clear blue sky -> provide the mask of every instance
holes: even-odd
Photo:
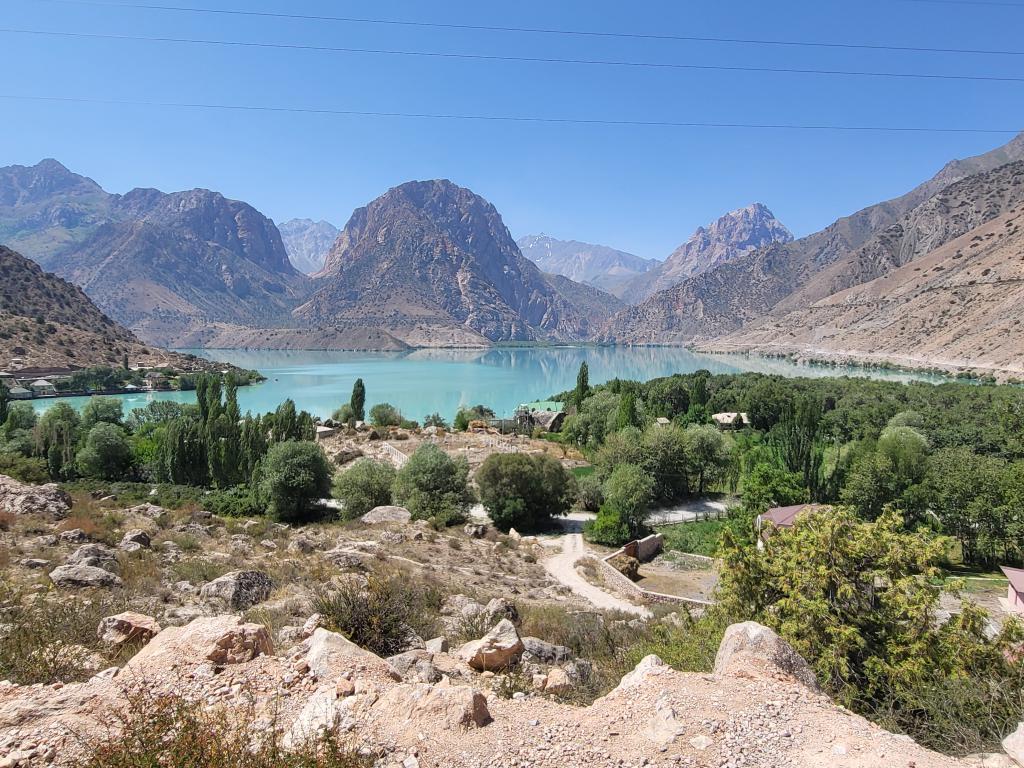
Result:
[[[403,180],[448,177],[494,202],[515,236],[539,232],[611,245],[662,259],[697,226],[749,201],[763,201],[800,236],[860,207],[902,193],[936,171],[948,159],[974,154],[1006,142],[1010,135],[822,133],[800,131],[530,124],[208,111],[144,106],[0,101],[0,164],[31,164],[51,155],[117,193],[142,185],[171,190],[204,186],[249,202],[277,221],[295,217],[324,218],[342,226],[353,210]],[[30,36],[0,32],[5,64],[0,93],[10,94],[390,111],[645,120],[1024,128],[1024,83],[915,80],[764,73],[662,70],[534,63],[463,61],[390,56]],[[941,47],[1024,50],[1024,6],[896,0],[633,2],[522,0],[517,3],[289,0],[148,0],[187,6],[476,24]],[[210,15],[22,0],[0,0],[0,27],[465,53],[779,67],[873,70],[1024,77],[1024,56],[963,55],[571,37]]]

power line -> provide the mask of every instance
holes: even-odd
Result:
[[[220,46],[301,51],[434,58],[462,60],[601,66],[677,70],[809,75],[984,82],[1024,82],[1024,77],[985,75],[959,75],[860,70],[843,70],[779,67],[697,64],[545,57],[513,56],[493,54],[478,54],[435,51],[420,51],[262,42],[95,33],[0,28],[0,33],[71,38]]]
[[[0,93],[0,99],[19,101],[171,108],[356,117],[419,119],[446,121],[461,121],[643,127],[816,131],[859,132],[985,134],[1017,135],[1021,129],[939,127],[933,126],[897,126],[776,123],[758,123],[614,119],[444,113],[428,113],[256,105],[117,99],[63,96],[49,96]]]
[[[602,38],[748,45],[931,53],[1022,56],[1024,50],[1002,50],[857,43],[843,43],[824,41],[788,40],[646,33],[614,32],[558,28],[494,25],[479,25],[365,17],[318,15],[143,3],[123,3],[100,0],[32,0],[37,3],[44,2],[99,7],[264,18],[437,29]],[[904,0],[910,2],[961,2],[964,0]],[[1024,7],[1016,4],[993,1],[987,4]]]

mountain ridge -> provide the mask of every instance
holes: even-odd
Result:
[[[620,298],[625,287],[631,279],[654,268],[659,262],[653,259],[647,259],[607,246],[588,243],[575,240],[562,240],[543,234],[520,237],[516,242],[524,256],[532,261],[546,273],[564,276],[578,283],[585,283]]]

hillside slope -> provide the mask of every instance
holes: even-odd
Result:
[[[522,256],[493,205],[477,195],[446,180],[409,182],[394,188],[353,214],[328,256],[323,272],[317,274],[317,289],[312,298],[295,311],[296,318],[309,327],[368,326],[380,329],[413,346],[478,345],[496,341],[576,340],[586,337],[589,325],[585,317],[546,281],[537,266]]]
[[[977,157],[950,162],[934,177],[899,198],[875,205],[838,220],[824,230],[787,244],[776,244],[757,249],[652,296],[639,305],[619,313],[601,334],[601,340],[622,343],[688,343],[723,336],[771,313],[774,307],[796,291],[808,285],[821,273],[862,246],[905,214],[954,182],[1024,158],[1024,133],[1004,146]]]
[[[78,368],[99,365],[121,366],[125,355],[131,362],[184,364],[184,358],[144,344],[128,330],[103,314],[81,289],[54,275],[45,272],[36,263],[5,247],[0,246],[0,273],[4,278],[0,286],[0,368],[7,367],[13,358],[21,358],[27,368]]]
[[[314,221],[310,219],[293,219],[277,225],[292,265],[302,273],[309,275],[319,272],[323,267],[327,256],[340,231],[332,224],[326,221]]]
[[[1020,355],[1024,341],[1024,162],[1018,162],[960,181],[923,203],[813,283],[779,305],[779,312],[737,332],[704,345],[714,351],[749,351],[833,360],[861,360],[1003,372],[1024,373]]]

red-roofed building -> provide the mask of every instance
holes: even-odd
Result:
[[[1007,578],[1009,582],[1007,596],[1004,601],[1001,597],[1000,602],[1005,610],[1010,613],[1015,613],[1020,615],[1024,615],[1024,570],[1002,566],[1001,570]]]
[[[825,505],[811,504],[800,504],[789,506],[772,508],[757,517],[756,522],[759,538],[763,540],[769,536],[773,530],[792,527],[800,516],[825,508]]]

